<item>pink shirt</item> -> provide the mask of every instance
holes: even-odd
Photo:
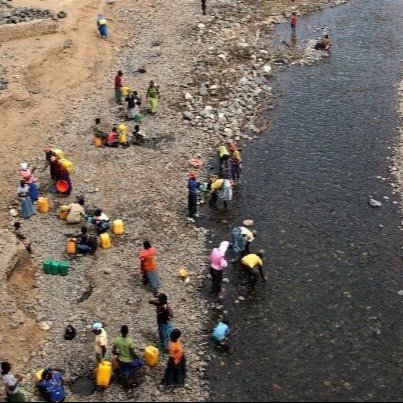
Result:
[[[30,184],[34,182],[35,182],[35,178],[31,171],[27,169],[28,170],[20,170],[21,177],[24,179],[25,183]]]
[[[222,270],[227,267],[228,264],[224,257],[224,255],[218,248],[214,248],[211,253],[210,258],[210,264],[213,269],[218,270]]]

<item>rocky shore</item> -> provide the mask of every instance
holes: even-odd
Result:
[[[186,221],[188,158],[200,154],[205,162],[210,159],[218,142],[227,139],[251,139],[264,130],[259,121],[260,108],[273,108],[275,100],[268,78],[284,66],[303,60],[308,64],[322,55],[301,49],[294,53],[286,46],[269,41],[274,24],[285,21],[293,9],[301,14],[346,1],[265,2],[258,4],[254,1],[215,2],[206,18],[200,15],[199,4],[160,1],[152,4],[115,3],[114,18],[124,24],[133,24],[137,28],[127,37],[127,43],[117,50],[116,68],[106,78],[103,86],[97,87],[89,94],[66,107],[66,117],[58,123],[58,132],[48,132],[42,144],[61,148],[74,163],[72,178],[74,192],[70,199],[59,199],[47,193],[46,187],[49,177],[46,169],[37,173],[43,192],[51,198],[52,213],[37,215],[22,224],[33,244],[34,260],[39,269],[35,274],[36,302],[24,308],[36,321],[45,334],[42,347],[21,358],[24,370],[29,371],[28,380],[36,370],[51,364],[63,368],[68,389],[75,380],[82,377],[93,378],[95,367],[90,324],[98,321],[106,323],[110,341],[117,335],[121,324],[128,324],[138,353],[142,354],[147,345],[158,343],[154,308],[147,303],[151,295],[141,284],[137,258],[143,239],[148,238],[157,249],[162,288],[172,302],[175,326],[182,330],[189,368],[187,387],[170,392],[157,388],[165,367],[164,361],[155,369],[145,369],[141,377],[141,386],[128,395],[117,385],[88,397],[81,397],[69,391],[69,401],[205,401],[209,395],[209,385],[204,373],[211,357],[209,302],[202,297],[200,290],[207,279],[207,252],[205,248],[205,230]],[[125,83],[139,92],[145,102],[145,92],[149,80],[153,79],[159,84],[162,98],[159,113],[154,117],[147,115],[142,124],[147,139],[146,146],[112,149],[94,148],[91,126],[97,116],[108,129],[124,119],[124,109],[113,102],[113,77],[117,69],[123,69]],[[67,226],[56,217],[57,206],[73,201],[76,195],[84,195],[88,206],[102,208],[112,219],[121,218],[126,224],[126,235],[112,237],[113,249],[99,250],[95,257],[85,256],[71,259],[63,252],[68,236],[79,231],[80,226]],[[71,270],[67,277],[44,275],[40,269],[41,263],[47,257],[55,259],[70,259]],[[66,324],[72,324],[79,332],[72,342],[62,340]],[[44,166],[44,156],[40,151],[34,153],[30,163],[39,167]],[[190,284],[184,284],[177,273],[181,267],[189,268]],[[35,399],[33,383],[29,381],[26,387]],[[150,21],[154,21],[154,29],[150,30]],[[147,71],[138,75],[139,67]]]

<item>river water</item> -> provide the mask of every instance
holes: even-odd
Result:
[[[224,305],[231,322],[233,350],[231,354],[213,352],[209,373],[213,388],[212,401],[402,401],[402,297],[397,294],[402,287],[402,237],[397,196],[392,194],[390,184],[381,178],[390,178],[388,158],[398,137],[397,96],[396,86],[401,78],[403,51],[403,0],[353,0],[348,4],[299,19],[297,42],[319,36],[315,28],[327,26],[334,44],[330,57],[312,66],[293,66],[282,72],[278,83],[281,93],[269,128],[260,139],[250,143],[243,150],[244,165],[243,178],[229,210],[211,213],[206,220],[212,234],[210,246],[229,238],[231,230],[246,218],[254,218],[259,233],[252,250],[265,249],[266,284],[258,283],[256,294],[249,294],[245,276],[234,263],[225,273],[230,280]],[[291,42],[288,23],[277,29],[279,41]],[[369,195],[384,203],[379,209],[368,206]],[[235,303],[237,296],[243,296],[246,300]]]

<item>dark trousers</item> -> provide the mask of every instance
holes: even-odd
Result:
[[[211,267],[210,270],[211,275],[212,277],[212,281],[211,292],[215,295],[217,296],[221,291],[222,287],[223,271],[224,270],[217,270]]]
[[[216,207],[218,198],[218,196],[217,191],[216,193],[215,191],[211,193],[211,196],[209,202],[210,207]]]
[[[197,194],[189,193],[188,198],[188,203],[189,217],[192,217],[197,214]]]
[[[203,13],[203,15],[206,15],[206,0],[201,0],[201,4]]]

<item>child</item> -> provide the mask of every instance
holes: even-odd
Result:
[[[105,145],[109,147],[118,147],[119,143],[119,135],[116,127],[113,127],[107,138]]]
[[[185,382],[186,376],[186,361],[183,346],[179,339],[181,335],[181,331],[175,328],[171,333],[170,337],[170,341],[168,347],[169,354],[169,358],[167,366],[164,377],[161,383],[167,386],[183,386]]]
[[[213,331],[212,338],[215,344],[215,346],[224,349],[228,350],[229,346],[228,345],[228,338],[230,330],[229,328],[229,324],[228,320],[224,319],[220,319],[215,327]]]
[[[291,18],[290,22],[291,24],[291,28],[294,32],[296,29],[297,21],[296,12],[293,12]]]

